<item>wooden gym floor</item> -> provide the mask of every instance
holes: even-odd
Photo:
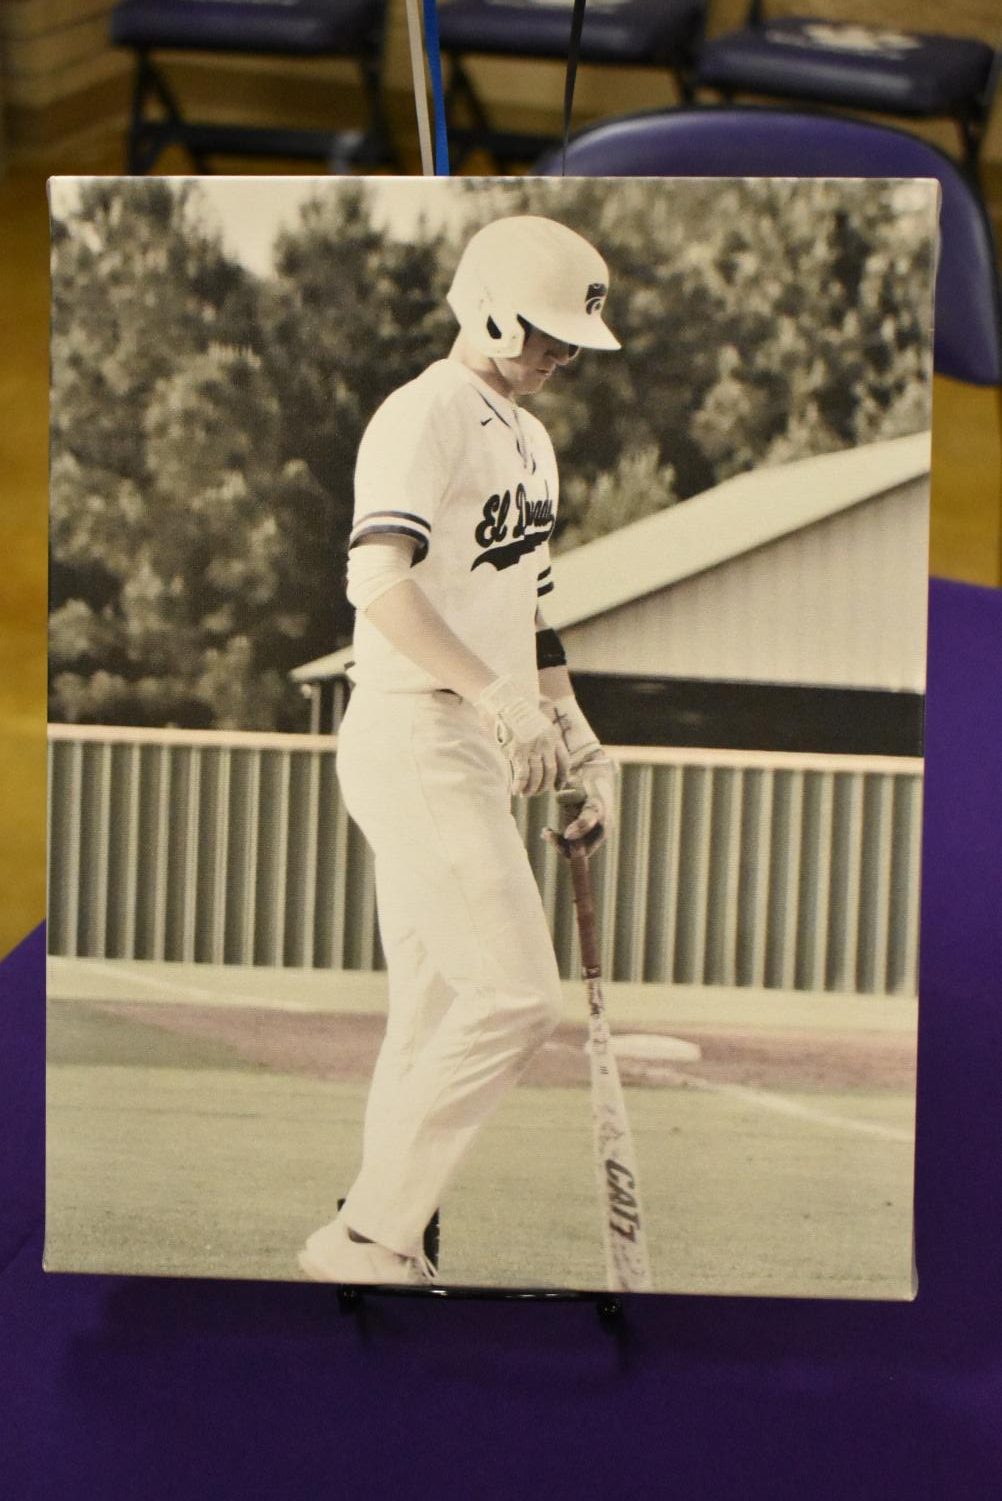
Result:
[[[7,558],[0,607],[0,956],[4,954],[44,917],[46,538],[47,516],[47,374],[48,260],[46,177],[55,174],[113,174],[122,170],[122,138],[106,128],[56,149],[9,157],[0,184],[0,220],[4,272],[0,297],[0,481],[2,485],[2,544]],[[931,570],[936,574],[987,586],[1002,585],[1002,455],[999,394],[937,379],[934,400],[934,459]],[[233,172],[302,172],[302,164],[239,162],[226,167]],[[996,167],[989,187],[997,230],[1002,213],[1002,169]],[[165,170],[184,171],[184,164],[167,157]],[[407,169],[419,171],[415,154]]]

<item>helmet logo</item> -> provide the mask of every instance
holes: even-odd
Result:
[[[586,296],[586,310],[588,314],[595,314],[600,312],[604,304],[608,290],[607,284],[600,282],[595,282],[588,285]]]

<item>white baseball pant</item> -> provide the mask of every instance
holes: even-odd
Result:
[[[354,690],[338,739],[338,775],[346,805],[374,851],[378,916],[389,981],[389,1019],[366,1105],[361,1169],[342,1211],[350,1228],[404,1255],[418,1254],[424,1228],[481,1126],[557,1023],[561,990],[553,946],[525,848],[511,813],[506,760],[472,706],[451,693],[384,694],[360,687]]]

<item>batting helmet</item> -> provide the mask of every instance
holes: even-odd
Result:
[[[609,270],[599,253],[581,236],[561,223],[539,216],[514,216],[490,222],[473,235],[460,258],[447,298],[461,328],[480,353],[499,358],[517,358],[525,342],[525,322],[570,345],[609,350],[622,347],[600,316],[608,290]]]

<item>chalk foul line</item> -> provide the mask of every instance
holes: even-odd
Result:
[[[914,1131],[853,1117],[839,1115],[768,1091],[733,1083],[716,1081],[664,1064],[653,1066],[648,1063],[642,1071],[649,1077],[659,1082],[672,1083],[730,1097],[754,1108],[799,1118],[835,1129],[910,1145],[914,1143]],[[579,1050],[571,1044],[550,1041],[546,1047],[575,1052]]]

